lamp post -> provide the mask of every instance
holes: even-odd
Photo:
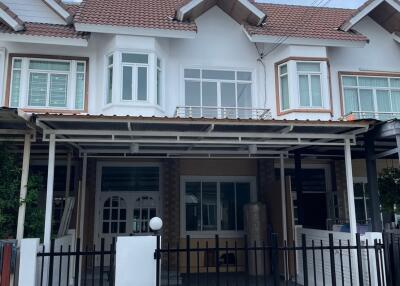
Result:
[[[160,248],[160,239],[159,232],[163,226],[163,222],[161,218],[157,217],[153,217],[150,221],[149,224],[150,228],[154,233],[155,236],[156,234],[156,250],[155,254],[156,264],[156,286],[160,285],[160,275],[161,271],[160,270],[161,266],[160,261],[161,257]]]

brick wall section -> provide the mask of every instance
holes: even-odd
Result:
[[[162,178],[163,190],[162,204],[163,208],[163,241],[164,245],[167,243],[174,246],[178,243],[180,234],[180,163],[178,159],[167,159],[163,161],[163,174]]]
[[[347,196],[347,190],[346,175],[345,162],[342,160],[335,160],[334,163],[334,171],[336,175],[336,180],[338,197],[339,217],[340,220],[347,220],[348,218]]]
[[[87,165],[86,193],[85,204],[84,228],[84,236],[83,238],[84,246],[89,245],[93,245],[94,241],[93,240],[94,235],[95,217],[95,205],[96,183],[96,159],[88,158]]]
[[[259,201],[266,203],[268,203],[267,201],[267,197],[266,193],[270,188],[267,187],[275,180],[275,176],[274,161],[269,159],[261,159],[259,160],[258,161],[258,172],[257,176],[258,194]]]

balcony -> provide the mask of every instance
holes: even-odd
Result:
[[[387,120],[400,118],[400,112],[389,112],[369,111],[353,111],[343,116],[343,119],[350,120],[348,121],[354,120],[369,119],[373,119],[383,121],[387,121]]]
[[[175,115],[176,117],[191,118],[200,118],[235,119],[247,119],[262,120],[271,119],[271,113],[269,109],[252,108],[242,107],[215,107],[186,106],[179,106],[176,108]]]

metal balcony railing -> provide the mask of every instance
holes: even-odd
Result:
[[[176,108],[175,115],[176,117],[197,118],[201,118],[236,119],[251,119],[260,120],[271,119],[271,113],[269,109],[252,108],[242,107],[217,107],[184,106],[179,106]]]
[[[369,119],[374,119],[383,121],[387,121],[387,120],[400,118],[400,112],[387,112],[367,111],[353,111],[351,112],[346,114],[343,118],[348,120]]]

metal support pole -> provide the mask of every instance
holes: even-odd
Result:
[[[354,194],[353,178],[352,169],[352,164],[351,149],[350,140],[346,138],[345,143],[345,155],[346,177],[347,187],[348,209],[349,214],[350,232],[352,241],[355,241],[355,235],[357,231],[357,227],[355,207]]]
[[[49,143],[48,171],[47,178],[46,206],[45,215],[44,241],[44,246],[45,244],[46,249],[49,249],[50,245],[52,225],[52,218],[53,196],[54,177],[55,155],[55,134],[50,134]]]
[[[288,241],[287,228],[287,212],[286,191],[285,170],[284,161],[284,157],[282,153],[280,156],[280,170],[281,190],[282,210],[282,223],[283,235],[283,239],[286,243]],[[284,252],[284,260],[285,268],[288,269],[288,260],[286,255]],[[287,273],[285,270],[285,281],[287,281]]]
[[[79,238],[81,239],[81,243],[83,244],[84,238],[83,231],[84,227],[85,209],[86,188],[87,172],[87,153],[83,153],[82,173],[81,187],[80,206],[80,215],[79,234]]]
[[[367,178],[368,181],[367,188],[370,198],[369,203],[371,208],[372,214],[372,231],[377,232],[382,232],[382,222],[381,218],[379,197],[378,186],[378,180],[376,164],[374,145],[374,139],[370,133],[365,136],[365,147]]]
[[[70,194],[70,190],[71,172],[71,156],[72,158],[71,152],[68,152],[67,155],[66,175],[66,185],[65,194],[65,198],[68,198]]]
[[[22,167],[21,181],[20,192],[20,203],[18,215],[17,227],[17,231],[16,238],[19,244],[21,239],[23,238],[24,232],[24,226],[26,209],[26,205],[25,201],[27,193],[27,189],[29,170],[30,155],[31,147],[31,134],[25,134],[24,143],[24,149]]]
[[[398,156],[399,162],[400,164],[400,148],[399,150],[400,144],[400,135],[396,135],[396,145],[398,152]]]
[[[298,223],[301,225],[305,224],[304,223],[304,204],[302,188],[302,184],[301,163],[301,154],[296,152],[294,157],[295,165],[295,173],[294,177],[295,181],[295,188],[297,196],[297,200],[298,218]]]

